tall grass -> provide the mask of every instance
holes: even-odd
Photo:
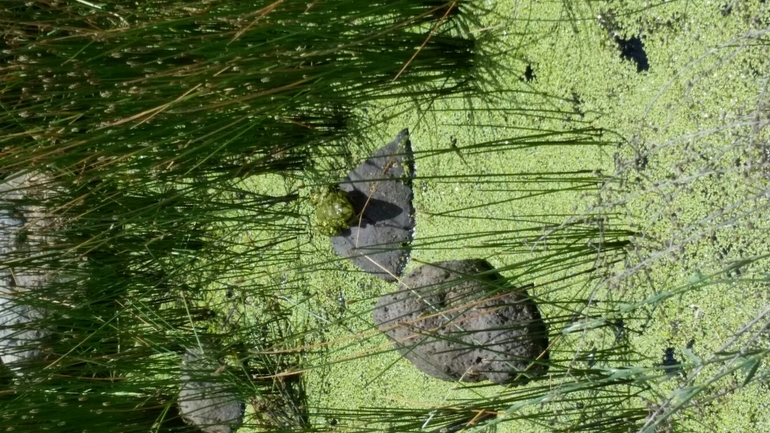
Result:
[[[760,364],[768,353],[758,346],[767,324],[765,309],[707,357],[688,350],[678,368],[650,362],[657,357],[630,344],[668,300],[714,285],[766,286],[766,279],[735,273],[763,265],[766,256],[755,254],[662,288],[650,276],[659,262],[676,263],[684,250],[722,228],[763,212],[760,190],[753,200],[732,203],[674,230],[672,239],[659,239],[656,229],[622,224],[627,205],[644,194],[661,194],[670,205],[699,179],[744,169],[725,167],[729,151],[698,167],[698,158],[688,160],[680,177],[663,181],[653,175],[641,193],[629,187],[643,160],[678,143],[657,143],[648,148],[582,120],[568,121],[564,131],[547,128],[526,132],[509,126],[512,136],[414,152],[417,163],[435,158],[485,158],[532,149],[620,146],[628,150],[612,175],[592,167],[571,171],[540,170],[475,173],[415,173],[412,184],[470,186],[483,197],[503,194],[497,201],[438,210],[417,209],[418,218],[444,223],[495,222],[501,229],[466,229],[452,235],[418,236],[410,249],[422,253],[470,252],[499,261],[498,270],[520,287],[539,280],[534,296],[544,310],[551,343],[549,374],[522,387],[493,388],[490,384],[456,385],[472,394],[437,405],[342,408],[315,402],[306,394],[305,376],[362,358],[373,360],[393,350],[382,345],[365,306],[346,316],[344,302],[324,310],[323,296],[343,297],[340,288],[317,287],[311,276],[339,271],[343,260],[318,254],[322,241],[307,232],[307,188],[336,181],[356,159],[355,140],[368,126],[360,115],[362,106],[396,100],[429,113],[436,98],[463,98],[477,109],[513,116],[584,119],[577,110],[523,108],[512,113],[494,103],[517,94],[476,86],[476,78],[494,84],[491,69],[475,69],[477,46],[468,27],[477,8],[468,2],[402,1],[380,2],[169,2],[144,5],[0,1],[0,21],[4,27],[0,169],[7,182],[20,172],[45,174],[45,184],[29,187],[3,205],[7,215],[33,207],[43,209],[45,244],[4,253],[1,260],[12,271],[46,270],[56,277],[43,286],[12,288],[9,300],[41,311],[43,316],[17,328],[46,329],[42,357],[14,366],[0,378],[0,427],[22,431],[188,431],[176,410],[181,353],[200,347],[221,370],[200,373],[207,380],[227,385],[259,414],[243,428],[313,431],[343,427],[353,431],[453,431],[498,428],[515,421],[550,431],[655,431],[675,424],[676,413],[719,398],[712,385],[731,375],[739,377],[734,389],[768,379]],[[570,214],[476,215],[479,209],[493,209],[562,194],[593,197],[593,206]],[[731,125],[752,131],[733,147],[748,152],[764,150],[765,94],[761,94],[754,114]],[[375,290],[355,300],[360,306],[376,300]],[[687,375],[680,385],[666,387],[681,370]],[[766,46],[764,34],[746,39]],[[663,206],[652,225],[670,210]]]
[[[44,2],[0,4],[0,21],[4,26],[1,169],[7,183],[22,173],[40,173],[47,182],[20,188],[4,205],[8,215],[31,209],[42,209],[44,244],[3,255],[4,264],[17,272],[43,270],[49,275],[47,284],[3,289],[15,305],[30,306],[42,316],[13,328],[45,330],[43,341],[27,341],[21,348],[42,348],[42,356],[10,367],[2,404],[4,427],[18,431],[89,429],[96,431],[188,431],[176,412],[180,356],[188,348],[206,348],[206,355],[223,365],[225,372],[205,372],[211,382],[225,382],[249,403],[274,405],[265,424],[287,427],[304,425],[302,385],[274,376],[297,362],[296,356],[262,356],[250,354],[249,348],[278,349],[294,344],[279,306],[246,327],[234,327],[222,312],[214,313],[201,302],[232,257],[269,254],[271,243],[238,254],[220,227],[244,222],[261,227],[281,227],[281,237],[293,236],[289,218],[296,217],[296,193],[270,195],[243,189],[238,180],[271,173],[288,174],[302,170],[313,156],[340,152],[330,142],[358,128],[350,110],[358,104],[390,93],[420,97],[456,91],[469,83],[474,42],[452,27],[457,15],[440,3],[403,1],[368,4],[350,1],[316,5],[293,1],[260,4],[224,2],[197,4],[183,2],[136,6]]]
[[[61,175],[103,178],[114,164],[125,170],[153,171],[156,180],[175,182],[189,176],[212,172],[235,176],[300,169],[305,155],[328,149],[329,140],[343,136],[352,106],[387,94],[420,95],[453,91],[469,81],[474,42],[451,31],[450,19],[440,14],[441,4],[399,1],[368,5],[340,2],[322,6],[299,1],[262,4],[215,2],[186,8],[181,4],[121,12],[130,22],[128,26],[117,25],[109,12],[81,12],[79,7],[63,3],[49,7],[36,3],[26,6],[13,1],[2,6],[7,45],[3,95],[5,110],[3,117],[5,142],[13,144],[13,159],[3,158],[4,170],[13,171],[54,159]]]

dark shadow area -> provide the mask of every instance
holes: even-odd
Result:
[[[627,40],[622,39],[615,35],[615,39],[620,49],[622,58],[632,61],[637,64],[637,72],[640,72],[649,70],[649,64],[643,43],[639,37],[633,37]]]
[[[523,77],[523,78],[526,82],[530,82],[536,78],[536,76],[533,69],[531,65],[528,64],[526,67]]]
[[[362,223],[367,222],[376,223],[391,220],[402,214],[405,210],[399,205],[382,200],[371,198],[359,190],[352,190],[348,195],[357,215],[363,213]],[[357,220],[354,225],[358,224]],[[410,229],[412,227],[404,227]]]
[[[669,347],[665,349],[662,363],[661,363],[656,366],[663,366],[667,375],[672,376],[678,374],[684,374],[684,371],[682,367],[680,362],[675,357],[675,351],[673,347]]]

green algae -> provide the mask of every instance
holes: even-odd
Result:
[[[587,366],[595,349],[597,369],[633,365],[651,377],[651,388],[622,403],[631,408],[654,407],[692,384],[704,386],[671,421],[684,431],[742,431],[769,424],[761,385],[739,386],[738,371],[731,378],[709,382],[725,363],[715,360],[692,383],[657,368],[667,347],[673,347],[686,375],[698,366],[687,354],[706,361],[768,304],[766,279],[767,229],[765,160],[762,154],[769,133],[758,126],[767,118],[766,78],[768,69],[767,6],[739,1],[727,16],[719,6],[694,7],[686,2],[671,2],[642,9],[628,3],[496,2],[480,19],[479,28],[489,52],[498,52],[483,69],[482,95],[439,99],[426,104],[405,100],[385,100],[361,113],[375,126],[349,145],[356,162],[407,126],[415,155],[414,204],[417,225],[410,268],[428,262],[484,257],[516,283],[534,284],[533,295],[541,300],[544,318],[581,313],[577,300],[595,297],[607,305],[590,310],[612,322],[622,316],[628,349],[618,349],[618,334],[607,327],[564,333],[553,348],[562,365]],[[449,384],[424,376],[388,348],[387,340],[374,330],[370,315],[377,297],[394,287],[365,275],[334,255],[325,239],[301,233],[291,247],[300,249],[295,264],[262,270],[268,278],[281,279],[287,293],[300,288],[310,294],[303,300],[283,295],[282,304],[293,307],[294,320],[313,330],[306,343],[321,347],[305,360],[311,368],[305,377],[311,405],[344,411],[368,408],[422,408],[427,417],[434,407],[456,401],[506,399],[509,389]],[[602,279],[579,273],[593,264],[576,259],[565,267],[541,265],[562,245],[547,229],[597,212],[608,219],[590,225],[594,233],[622,226],[635,232],[623,262],[608,265]],[[639,73],[635,64],[619,54],[616,39],[641,35],[650,69]],[[538,418],[525,419],[539,410],[535,404],[513,412],[523,419],[498,424],[498,431],[553,431]],[[354,418],[336,420],[336,428],[354,430],[374,427]],[[552,416],[555,424],[566,428],[579,411]],[[577,390],[573,396],[591,400],[597,391]],[[700,275],[711,275],[709,284],[695,284]],[[613,17],[613,28],[608,30],[600,17]],[[320,426],[331,421],[318,416],[313,422]],[[574,322],[552,319],[566,328]],[[738,339],[748,345],[751,334]],[[299,213],[311,212],[302,204]]]

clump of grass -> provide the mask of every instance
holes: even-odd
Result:
[[[258,11],[247,5],[212,4],[202,8],[139,9],[119,14],[130,17],[128,27],[112,23],[113,14],[93,10],[81,17],[70,4],[51,8],[5,4],[0,20],[8,23],[4,99],[5,140],[14,150],[1,159],[4,170],[11,171],[56,161],[60,174],[85,179],[104,177],[113,165],[125,170],[152,171],[158,179],[176,182],[193,174],[216,173],[234,176],[300,170],[307,154],[328,150],[330,140],[344,135],[352,106],[387,94],[420,95],[457,90],[469,82],[474,42],[451,31],[451,20],[433,15],[442,5],[415,1],[397,1],[367,5],[350,2],[308,6],[305,1],[268,4]],[[422,28],[427,24],[436,24],[428,34]]]
[[[399,1],[373,4],[354,2],[312,5],[294,1],[265,4],[263,9],[225,3],[201,5],[168,4],[158,8],[55,3],[0,3],[0,22],[6,24],[2,102],[4,109],[0,170],[5,176],[22,171],[46,173],[57,194],[28,200],[62,223],[48,233],[54,241],[42,251],[3,259],[19,267],[55,269],[62,279],[16,294],[12,301],[43,310],[44,318],[23,325],[48,330],[50,339],[29,344],[44,349],[44,357],[19,368],[20,376],[11,379],[1,410],[8,425],[18,431],[86,424],[98,431],[189,431],[173,412],[179,385],[179,353],[210,341],[217,357],[224,356],[227,374],[211,374],[211,381],[229,383],[245,401],[269,409],[268,420],[248,422],[292,428],[306,424],[303,384],[282,373],[298,363],[294,356],[253,355],[248,348],[252,344],[260,351],[282,349],[296,337],[282,334],[287,327],[284,313],[265,310],[265,318],[241,324],[213,314],[206,304],[225,266],[238,272],[293,234],[289,217],[296,217],[296,193],[266,194],[244,189],[238,179],[277,173],[285,175],[302,170],[311,155],[338,153],[331,143],[351,130],[351,107],[389,93],[419,97],[462,89],[470,82],[474,42],[450,25],[459,18],[446,6],[435,2]],[[243,222],[259,227],[281,227],[277,239],[244,252],[235,252],[230,231]],[[268,300],[271,288],[263,286],[250,296]]]
[[[4,5],[3,19],[9,23],[6,80],[3,140],[10,150],[0,155],[0,165],[6,173],[32,168],[46,172],[62,193],[36,202],[64,220],[55,244],[36,257],[20,257],[20,266],[60,268],[68,278],[17,299],[47,312],[39,326],[53,330],[47,359],[27,366],[23,378],[7,375],[2,411],[18,430],[78,423],[67,409],[79,404],[89,411],[88,421],[102,430],[146,431],[147,425],[184,430],[173,413],[178,380],[178,355],[188,348],[212,343],[225,369],[210,378],[233,386],[266,419],[248,421],[247,426],[313,430],[333,429],[332,421],[354,431],[455,431],[522,423],[547,431],[645,431],[678,423],[677,411],[696,409],[768,376],[761,367],[766,351],[756,346],[766,332],[766,311],[761,311],[706,357],[683,345],[676,347],[685,357],[679,366],[662,365],[651,347],[639,347],[639,334],[647,332],[670,301],[713,288],[750,290],[765,287],[763,250],[726,250],[722,229],[752,223],[765,211],[758,188],[748,200],[720,202],[701,216],[675,210],[676,198],[736,173],[759,177],[764,169],[766,96],[763,89],[753,112],[729,125],[663,142],[645,136],[646,130],[622,145],[613,177],[591,166],[572,171],[541,170],[474,173],[416,173],[414,185],[471,187],[483,198],[505,195],[481,204],[431,208],[424,201],[417,210],[424,224],[454,222],[457,233],[419,237],[412,246],[416,261],[448,254],[484,255],[515,283],[537,281],[535,297],[546,312],[551,339],[549,376],[519,388],[456,385],[471,394],[443,399],[442,404],[346,409],[305,400],[305,377],[338,366],[350,368],[358,358],[373,361],[388,355],[368,321],[377,291],[349,272],[345,281],[363,287],[361,296],[347,304],[325,305],[324,298],[344,298],[340,287],[325,287],[312,276],[340,272],[345,264],[328,257],[304,228],[303,185],[336,182],[334,167],[344,167],[353,152],[336,141],[357,122],[349,108],[366,101],[393,96],[420,98],[462,89],[467,82],[473,44],[460,36],[467,28],[451,28],[456,3],[398,2],[371,5],[275,3],[257,11],[220,2],[196,8],[174,3],[160,9],[143,6]],[[417,152],[417,160],[495,158],[502,152],[606,146],[618,138],[579,111],[521,109],[520,115],[563,121],[568,133],[549,129]],[[586,212],[499,214],[495,210],[561,194],[596,196],[596,202]],[[721,263],[704,262],[700,269],[678,280],[679,264],[709,240],[720,246]],[[670,179],[664,171],[645,168],[657,156],[695,148]],[[711,146],[724,131],[739,131],[731,149]],[[624,224],[629,209],[654,216],[643,224]],[[737,45],[744,47],[767,44],[762,31]],[[267,188],[260,179],[285,180],[284,188]],[[730,376],[739,378],[718,392],[714,386]],[[666,222],[672,210],[690,220]],[[501,228],[469,225],[475,221],[506,225]],[[65,408],[40,414],[51,402]],[[747,163],[729,167],[736,155]],[[266,40],[287,42],[277,49]],[[320,170],[313,179],[301,171]],[[577,5],[564,4],[571,17]]]

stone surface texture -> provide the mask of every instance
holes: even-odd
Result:
[[[373,314],[375,323],[393,342],[398,351],[422,372],[442,380],[474,382],[486,380],[501,384],[526,382],[527,378],[543,374],[547,370],[548,348],[547,330],[536,304],[523,289],[511,289],[490,264],[482,260],[458,260],[425,265],[416,269],[403,278],[397,292],[382,296],[378,301]]]
[[[333,247],[337,254],[348,259],[363,270],[388,281],[395,281],[401,274],[409,256],[408,245],[413,238],[414,222],[412,202],[413,195],[410,178],[413,173],[411,148],[408,137],[408,130],[402,130],[393,141],[375,152],[372,156],[356,168],[339,184],[340,188],[348,194],[357,216],[353,226],[330,238]]]
[[[42,353],[39,345],[48,334],[46,330],[38,328],[38,323],[45,313],[19,300],[30,291],[43,286],[57,277],[54,271],[20,264],[18,260],[28,258],[40,252],[42,248],[54,241],[49,234],[55,229],[56,221],[48,216],[44,208],[29,203],[35,200],[43,199],[53,191],[46,176],[32,173],[15,173],[0,182],[0,263],[4,263],[0,268],[0,361],[8,367],[15,370],[21,364],[39,358]]]
[[[179,411],[184,421],[199,428],[205,433],[230,433],[236,431],[243,420],[245,405],[224,381],[218,381],[212,380],[219,366],[217,362],[208,358],[198,349],[190,349],[182,356],[181,387],[178,401]]]

